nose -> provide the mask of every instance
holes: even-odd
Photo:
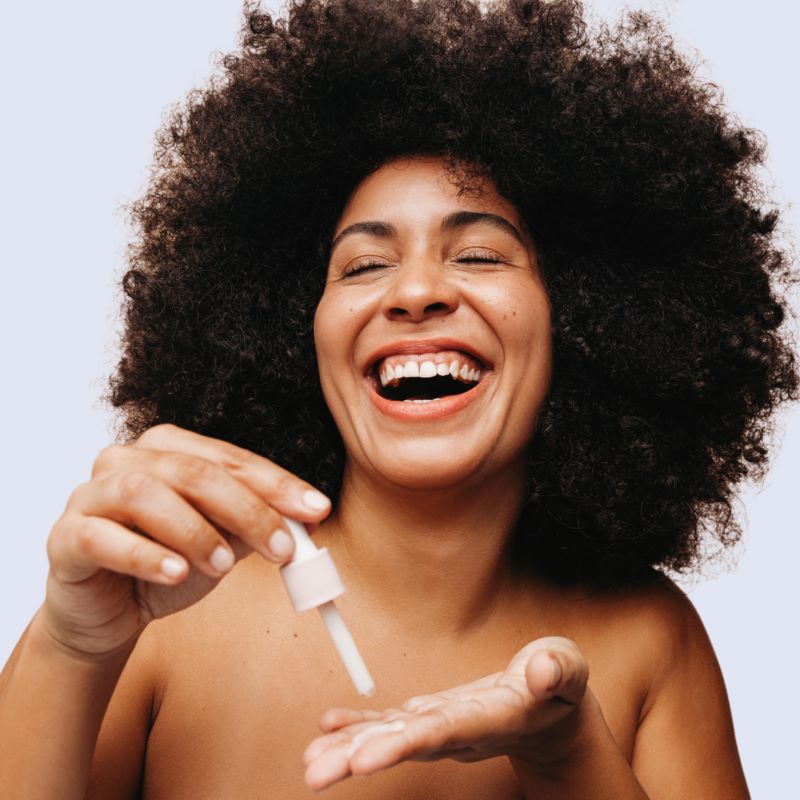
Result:
[[[446,274],[445,267],[428,258],[417,258],[401,265],[394,275],[383,301],[383,312],[389,319],[419,322],[431,317],[449,315],[458,307],[459,299],[458,291]]]

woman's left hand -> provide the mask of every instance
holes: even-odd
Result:
[[[382,712],[330,709],[321,719],[324,735],[311,742],[305,753],[307,786],[317,790],[325,788],[351,775],[368,775],[408,760],[427,761],[447,758],[467,762],[507,755],[524,763],[544,766],[562,761],[569,756],[580,727],[578,709],[590,698],[587,690],[588,664],[573,640],[559,637],[544,637],[530,643],[515,655],[505,670],[461,686],[429,695],[412,698],[401,708]]]

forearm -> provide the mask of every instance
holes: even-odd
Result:
[[[542,760],[535,758],[510,757],[526,800],[620,800],[648,800],[648,796],[638,781],[607,725],[598,704],[595,702],[584,710],[579,732],[570,747],[561,758]]]
[[[84,797],[93,755],[101,723],[115,686],[134,644],[113,655],[96,662],[80,658],[59,647],[42,626],[41,610],[34,618],[12,654],[0,678],[0,784],[16,796],[32,800],[57,797],[61,800]]]

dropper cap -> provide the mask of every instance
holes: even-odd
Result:
[[[360,695],[367,697],[374,693],[375,685],[350,633],[333,601],[346,591],[327,548],[318,549],[303,525],[291,519],[283,517],[295,543],[295,551],[292,560],[280,568],[280,572],[288,594],[296,611],[301,612],[315,607],[319,609],[323,621],[350,676],[356,689]]]

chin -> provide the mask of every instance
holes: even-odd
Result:
[[[367,468],[370,472],[399,487],[415,490],[427,490],[434,491],[458,486],[470,482],[486,471],[486,453],[477,453],[457,452],[451,447],[437,446],[428,443],[423,447],[411,442],[392,448],[391,452],[383,453],[371,460]]]

